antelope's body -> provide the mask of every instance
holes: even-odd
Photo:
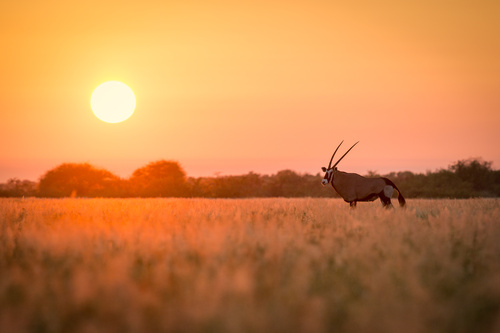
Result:
[[[347,202],[350,203],[350,207],[355,207],[358,201],[374,201],[379,197],[384,207],[391,207],[391,200],[394,190],[398,190],[398,200],[400,205],[404,206],[406,202],[400,191],[392,181],[386,178],[381,177],[373,178],[367,178],[354,173],[348,173],[340,171],[335,167],[342,159],[357,143],[356,143],[339,159],[333,167],[331,167],[331,163],[336,152],[340,146],[337,147],[332,157],[328,168],[322,168],[325,173],[325,177],[322,181],[323,186],[331,183],[336,192]]]

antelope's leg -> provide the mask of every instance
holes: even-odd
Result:
[[[379,194],[379,196],[382,203],[385,208],[390,208],[392,205],[390,197],[385,196],[383,192]]]

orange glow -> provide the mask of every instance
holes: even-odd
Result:
[[[64,162],[88,162],[123,176],[130,176],[135,169],[158,159],[178,160],[190,176],[254,172],[271,173],[284,169],[315,173],[327,162],[335,146],[342,140],[360,143],[339,166],[342,170],[365,173],[369,170],[384,172],[406,170],[421,172],[442,168],[459,159],[481,157],[499,168],[500,116],[500,23],[500,1],[455,2],[452,7],[432,1],[404,2],[393,0],[378,2],[363,0],[348,3],[336,1],[248,1],[88,1],[75,3],[59,0],[26,4],[21,1],[7,0],[2,2],[0,13],[0,143],[0,183],[11,177],[35,179],[48,169]],[[89,97],[99,84],[111,80],[127,83],[133,88],[138,103],[133,118],[113,126],[97,120],[90,110]]]

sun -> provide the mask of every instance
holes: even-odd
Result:
[[[119,81],[109,81],[103,83],[96,87],[92,94],[90,103],[94,114],[101,120],[110,123],[119,123],[129,118],[133,114],[136,104],[135,96],[131,88]]]

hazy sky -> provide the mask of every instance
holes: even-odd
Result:
[[[481,156],[498,170],[500,162],[500,1],[485,0],[467,1],[329,1],[325,0],[291,1],[123,1],[49,1],[3,0],[0,6],[0,181],[15,177],[35,180],[46,171],[64,162],[88,162],[127,178],[136,168],[158,159],[178,160],[190,176],[255,172],[271,174],[283,169],[314,173],[327,164],[333,151],[340,141],[345,139],[344,151],[357,140],[361,141],[338,167],[343,170],[365,173],[369,170],[384,172],[409,170],[415,172],[445,168],[455,160]],[[107,80],[120,80],[133,88],[137,101],[136,112],[124,123],[108,124],[95,117],[90,107],[90,96],[95,87]]]

